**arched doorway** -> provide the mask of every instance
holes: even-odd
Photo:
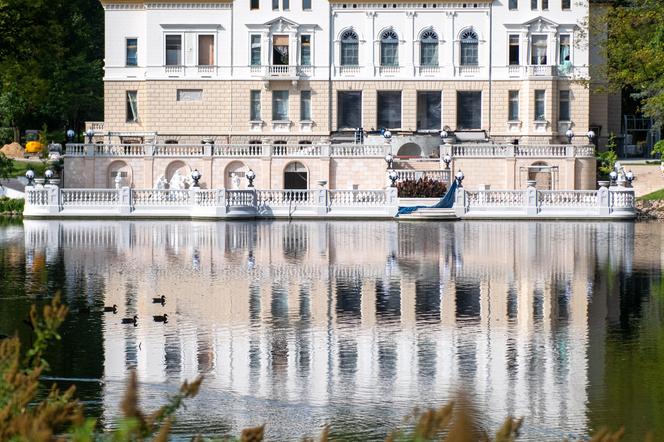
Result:
[[[535,188],[539,190],[551,190],[553,187],[553,183],[552,168],[545,162],[540,161],[532,164],[528,169],[528,180],[535,181]]]
[[[404,158],[418,158],[422,156],[422,149],[418,144],[410,142],[412,143],[407,143],[400,147],[397,153],[397,157]]]
[[[248,170],[247,166],[243,162],[239,161],[234,161],[229,163],[225,170],[224,177],[224,187],[227,189],[246,189],[247,181],[245,175]]]
[[[302,163],[298,162],[293,162],[288,164],[284,170],[284,189],[308,189],[308,171]]]
[[[107,179],[107,188],[115,188],[116,184],[115,180],[117,176],[120,176],[120,180],[119,184],[121,188],[127,186],[132,187],[133,183],[133,178],[131,169],[127,163],[123,161],[115,161],[110,164],[108,168]]]

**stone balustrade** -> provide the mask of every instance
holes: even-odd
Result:
[[[496,219],[535,219],[539,218],[550,219],[634,219],[636,214],[635,209],[635,198],[633,188],[617,187],[602,187],[598,190],[538,190],[532,186],[524,190],[482,190],[474,191],[461,188],[456,192],[454,208],[457,216],[461,218]]]
[[[428,178],[433,180],[442,182],[447,183],[451,182],[451,169],[435,170],[416,170],[398,169],[394,169],[397,173],[399,181],[416,181],[420,179]]]
[[[330,190],[326,189],[280,190],[179,189],[175,190],[149,189],[61,189],[53,185],[41,187],[27,187],[24,217],[82,217],[200,218],[205,219],[244,218],[248,219],[267,218],[395,218],[399,204],[396,188],[389,187],[383,190]],[[522,190],[469,190],[458,188],[453,209],[459,219],[634,219],[636,215],[634,189],[616,186],[611,188],[602,187],[598,190],[538,190],[532,187]]]
[[[485,143],[466,143],[462,144],[445,144],[440,147],[441,156],[449,155],[455,158],[507,158],[511,157],[518,158],[591,158],[595,156],[595,149],[593,145],[553,144],[531,145],[520,145]]]

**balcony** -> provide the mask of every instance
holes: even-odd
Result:
[[[260,66],[251,66],[250,71],[252,75],[261,77],[265,80],[297,80],[308,70],[310,76],[311,66],[281,65],[262,65]]]
[[[552,77],[557,76],[558,72],[557,66],[549,65],[529,65],[528,68],[528,73],[529,77]]]
[[[480,75],[480,66],[457,66],[456,68],[455,66],[456,76],[465,77],[476,77]]]
[[[392,76],[397,75],[401,72],[401,67],[399,66],[379,66],[377,67],[378,71],[378,74],[382,76]]]

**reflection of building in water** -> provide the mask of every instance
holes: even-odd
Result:
[[[102,279],[103,303],[119,305],[122,316],[139,315],[138,328],[122,326],[118,317],[105,316],[105,374],[108,379],[123,380],[127,368],[136,366],[142,379],[152,382],[176,381],[206,372],[208,388],[249,396],[321,405],[395,403],[394,416],[402,416],[402,407],[447,400],[458,385],[471,391],[494,424],[509,414],[529,417],[544,428],[572,427],[580,431],[586,428],[586,386],[602,377],[604,321],[619,297],[608,297],[610,282],[597,277],[597,268],[632,269],[634,223],[395,223],[391,222],[208,223],[103,222],[93,223],[26,221],[26,250],[63,249],[66,266]],[[168,312],[170,322],[165,326],[150,321],[154,312]],[[167,299],[165,307],[152,304],[152,298],[164,294]],[[239,414],[231,417],[239,427],[250,422]]]

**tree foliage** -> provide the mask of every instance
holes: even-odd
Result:
[[[640,110],[647,116],[653,118],[658,126],[664,125],[664,8],[661,0],[620,0],[609,9],[605,17],[608,30],[608,37],[604,42],[607,58],[607,73],[609,81],[616,87],[636,91],[631,95],[640,103]]]
[[[98,0],[0,0],[0,84],[0,123],[13,127],[15,141],[20,133],[19,128],[28,129],[40,128],[45,124],[52,128],[72,127],[80,131],[85,119],[99,118],[102,112],[103,100],[102,66],[103,52],[103,10]]]

